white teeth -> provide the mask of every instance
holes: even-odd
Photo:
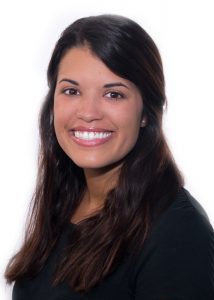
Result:
[[[102,139],[106,138],[112,134],[111,132],[88,132],[78,131],[74,131],[74,136],[80,139],[87,140]]]

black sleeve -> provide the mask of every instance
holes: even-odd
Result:
[[[212,227],[205,217],[198,213],[194,207],[186,205],[183,203],[178,207],[174,207],[163,219],[157,227],[153,234],[151,239],[147,246],[147,252],[139,262],[136,275],[135,285],[136,291],[135,300],[214,300],[214,235]]]

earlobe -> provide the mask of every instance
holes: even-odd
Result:
[[[144,118],[141,122],[140,127],[145,127],[146,125],[146,119]]]

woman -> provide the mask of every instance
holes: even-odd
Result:
[[[124,17],[109,15],[102,15],[78,20],[65,29],[55,47],[48,69],[49,91],[42,108],[40,122],[41,144],[38,178],[30,220],[25,240],[21,249],[11,260],[6,271],[6,277],[9,283],[15,281],[13,300],[36,299],[137,299],[165,299],[214,299],[213,265],[214,234],[205,212],[184,187],[182,177],[173,160],[162,131],[162,121],[163,109],[166,102],[162,64],[158,50],[152,39],[138,24]]]

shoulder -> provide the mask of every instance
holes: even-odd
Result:
[[[214,295],[214,232],[206,213],[199,203],[186,189],[182,188],[178,193],[176,197],[171,204],[158,219],[155,223],[148,239],[145,244],[144,248],[135,263],[135,283],[137,287],[137,292],[140,298],[147,295],[153,295],[159,297],[172,297],[168,299],[214,299],[209,297]],[[186,295],[194,298],[185,298]],[[182,298],[176,298],[179,294]],[[204,298],[204,295],[208,296]]]
[[[149,239],[152,245],[156,245],[160,249],[167,249],[168,252],[172,248],[174,255],[172,259],[182,260],[187,259],[189,264],[192,261],[199,266],[200,264],[209,263],[208,258],[210,254],[214,255],[214,233],[213,228],[205,211],[198,201],[185,189],[181,188],[173,202],[159,218],[154,225]]]
[[[209,240],[209,237],[213,237],[213,229],[211,225],[207,214],[204,209],[196,199],[185,188],[181,188],[173,200],[171,204],[166,210],[158,219],[155,223],[153,227],[152,234],[153,238],[156,237],[158,238],[160,242],[168,242],[170,237],[175,240],[178,240],[188,238],[189,244],[191,240],[193,242],[199,242],[201,238],[204,241]]]

